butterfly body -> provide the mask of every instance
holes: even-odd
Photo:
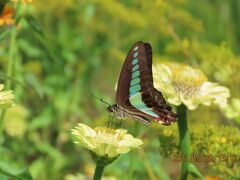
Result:
[[[114,117],[122,119],[129,118],[137,120],[145,124],[149,124],[149,120],[151,119],[165,125],[169,125],[176,121],[176,115],[171,111],[171,107],[167,105],[165,100],[160,92],[154,88],[153,84],[152,71],[152,50],[150,44],[141,42],[137,42],[131,49],[128,54],[123,65],[120,75],[118,83],[116,98],[117,103],[114,105],[108,107],[108,111],[113,113]]]
[[[144,117],[137,115],[135,115],[128,111],[128,110],[121,107],[118,107],[117,104],[116,104],[109,106],[107,109],[107,111],[113,114],[113,117],[120,119],[133,119],[137,121],[139,121],[147,125],[150,123],[148,119]]]

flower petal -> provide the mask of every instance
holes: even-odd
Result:
[[[125,146],[137,148],[143,144],[142,140],[135,138],[131,135],[129,134],[127,134],[125,135],[123,140],[119,141],[119,146]]]
[[[153,72],[154,86],[155,88],[163,93],[164,97],[168,97],[174,95],[175,93],[174,89],[172,85],[172,74],[170,68],[168,66],[161,64],[159,65],[154,65],[153,68]]]
[[[221,107],[226,107],[227,105],[227,98],[231,97],[230,96],[230,93],[228,88],[221,86],[220,86],[216,83],[209,82],[205,82],[201,87],[200,91],[200,95],[199,100],[200,99],[202,104],[207,105],[211,105],[213,103]]]
[[[80,123],[77,124],[79,125],[75,128],[84,135],[87,136],[95,137],[96,135],[96,131],[88,126],[84,124]]]
[[[14,100],[13,102],[14,96],[15,95],[13,95],[11,90],[7,90],[9,91],[1,91],[0,94],[0,108],[4,108],[13,106],[14,104]],[[1,84],[0,85],[0,90],[2,90],[4,86]]]
[[[107,155],[110,158],[118,156],[120,154],[125,153],[129,151],[134,148],[138,148],[142,143],[143,142],[139,139],[135,138],[131,135],[127,134],[127,130],[123,129],[113,129],[102,127],[98,127],[94,129],[91,128],[86,125],[79,123],[78,126],[71,130],[71,134],[73,135],[75,143],[90,150],[95,153],[99,156],[103,156]]]
[[[181,99],[184,105],[190,110],[194,110],[199,106],[200,102],[198,98],[199,97],[184,98],[182,97]]]
[[[162,92],[163,95],[169,103],[178,106],[182,103],[186,105],[188,109],[193,110],[197,108],[201,104],[208,106],[212,104],[216,104],[220,107],[227,107],[227,100],[230,96],[229,89],[225,87],[220,86],[216,83],[208,82],[206,76],[199,70],[188,66],[175,63],[170,64],[167,66],[162,64],[153,66],[153,72],[154,84],[155,88]]]
[[[167,102],[174,105],[179,106],[181,103],[182,105],[182,102],[180,96],[174,95],[167,97]]]
[[[95,146],[95,139],[94,139],[96,135],[96,132],[91,128],[85,125],[86,124],[79,123],[77,127],[76,128],[71,130],[71,134],[73,135],[74,139],[74,143],[78,144],[83,147],[90,149],[93,149]]]

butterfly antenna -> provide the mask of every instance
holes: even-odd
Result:
[[[101,98],[98,97],[93,94],[92,95],[92,96],[104,103],[110,106],[111,106],[111,104],[105,101]]]

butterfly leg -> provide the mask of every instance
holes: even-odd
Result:
[[[111,115],[109,115],[108,118],[107,126],[108,128],[112,127],[114,123],[115,117]]]

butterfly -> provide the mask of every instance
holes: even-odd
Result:
[[[116,95],[116,104],[108,106],[107,111],[111,113],[115,118],[122,119],[128,118],[136,120],[141,122],[145,124],[149,124],[151,119],[165,125],[169,125],[176,121],[177,115],[173,113],[171,107],[167,105],[165,99],[163,98],[162,93],[155,89],[153,84],[152,69],[152,49],[150,43],[144,43],[140,41],[135,44],[130,50],[126,58],[121,71],[119,78]]]

